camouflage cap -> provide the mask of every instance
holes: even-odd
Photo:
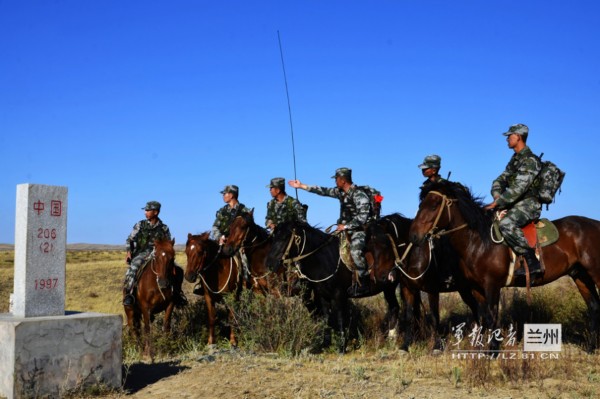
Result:
[[[512,134],[516,134],[521,135],[525,138],[527,138],[529,129],[528,129],[527,125],[523,124],[515,124],[511,126],[510,126],[508,131],[502,134],[505,136],[509,136]]]
[[[352,178],[352,169],[343,167],[341,168],[336,169],[335,174],[332,178],[343,177],[348,178],[350,181]]]
[[[431,168],[440,169],[441,167],[441,157],[437,155],[433,154],[429,155],[427,155],[424,159],[423,163],[417,166],[422,170]]]
[[[155,201],[151,201],[147,202],[145,207],[143,208],[142,209],[146,211],[153,210],[160,211],[161,207],[161,205],[159,202]]]
[[[222,191],[219,193],[223,194],[230,193],[237,195],[239,194],[239,190],[238,186],[234,185],[226,185]]]
[[[265,187],[269,188],[277,188],[281,190],[285,190],[285,179],[281,177],[278,177],[271,179],[270,184]]]

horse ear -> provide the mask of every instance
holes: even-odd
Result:
[[[175,246],[175,238],[174,238],[171,240],[173,246],[174,244]]]
[[[192,238],[192,234],[190,233],[188,233],[188,240]]]
[[[250,209],[249,213],[252,217],[253,216],[254,208],[254,207]]]

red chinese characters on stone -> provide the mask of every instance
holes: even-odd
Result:
[[[62,202],[57,200],[52,200],[51,203],[51,216],[53,216],[60,217],[62,214]]]
[[[50,205],[50,215],[55,217],[59,217],[62,216],[62,201],[58,200],[51,200]],[[44,212],[45,208],[45,203],[39,200],[33,204],[33,208],[35,212],[36,212],[38,216],[42,214]]]

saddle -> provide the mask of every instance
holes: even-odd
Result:
[[[528,243],[531,248],[536,250],[536,257],[541,258],[540,248],[551,245],[557,241],[559,237],[559,233],[555,225],[550,220],[543,218],[536,222],[532,222],[523,227],[522,230]],[[517,257],[514,251],[510,248],[511,254],[511,261],[509,267],[509,271],[506,283],[506,286],[509,286],[513,280]],[[492,236],[493,241],[497,243],[501,243],[508,246],[502,236],[498,226],[498,222],[496,219],[493,223]],[[539,262],[541,263],[542,270],[544,270],[543,262]]]
[[[559,233],[555,225],[547,218],[541,218],[536,222],[532,222],[522,227],[522,230],[528,243],[531,248],[544,247],[555,243],[559,237]],[[494,242],[507,245],[503,238],[498,225],[497,219],[493,224],[492,238]]]

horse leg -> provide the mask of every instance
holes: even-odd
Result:
[[[401,288],[402,296],[405,302],[405,311],[404,309],[406,323],[405,327],[403,343],[402,342],[401,350],[408,351],[409,346],[411,345],[414,339],[414,330],[418,321],[421,319],[421,313],[420,309],[421,305],[420,293],[418,290],[415,292],[402,285]]]
[[[340,292],[336,295],[334,306],[335,306],[335,310],[337,329],[340,335],[340,344],[338,348],[338,353],[345,353],[346,348],[347,338],[346,329],[348,325],[348,300],[345,292]]]
[[[208,322],[208,345],[215,345],[215,333],[214,333],[216,318],[216,310],[215,305],[212,298],[209,293],[205,289],[205,299],[207,308]]]
[[[587,305],[590,322],[590,336],[587,343],[587,351],[591,354],[598,347],[599,333],[600,298],[594,282],[587,272],[581,269],[579,269],[575,274],[571,275],[579,291]]]
[[[168,335],[171,331],[171,322],[172,312],[174,308],[174,303],[172,300],[165,310],[163,328],[163,332],[167,333]]]
[[[434,339],[434,351],[438,351],[442,349],[442,345],[440,337],[440,324],[439,301],[439,293],[428,293],[428,298],[430,310],[433,319]]]
[[[144,355],[149,357],[153,360],[153,354],[151,342],[150,329],[150,325],[151,319],[150,310],[144,306],[141,310],[143,320],[144,328]]]
[[[498,311],[499,291],[494,294],[491,290],[480,292],[479,290],[473,289],[471,292],[478,305],[478,310],[477,312],[480,319],[478,322],[483,331],[494,331],[498,320],[497,315]],[[498,340],[492,339],[490,343],[490,349],[495,350],[499,348],[500,343]],[[483,347],[483,342],[478,343]]]
[[[396,289],[397,285],[395,284],[391,286],[387,286],[383,291],[384,295],[387,305],[387,313],[386,318],[387,322],[388,336],[389,339],[394,339],[397,337],[398,327],[398,323],[400,308],[396,295]]]
[[[322,320],[325,327],[324,328],[322,346],[324,348],[328,348],[332,343],[330,315],[331,305],[322,295],[316,295],[318,290],[314,290],[315,294],[315,300],[318,305],[315,309],[313,315],[318,319]]]
[[[235,334],[235,330],[233,326],[234,316],[233,309],[231,309],[229,310],[230,330],[230,345],[233,347],[237,347],[237,340]]]
[[[478,322],[480,316],[478,312],[478,303],[471,291],[462,289],[458,291],[462,299],[467,305],[470,309],[473,315],[473,319]]]

